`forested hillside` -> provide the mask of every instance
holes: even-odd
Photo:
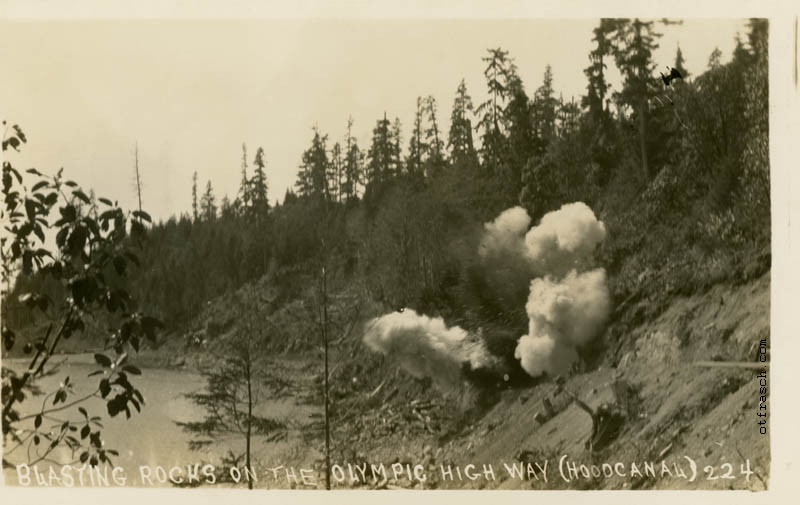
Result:
[[[162,321],[166,330],[151,347],[168,349],[171,364],[192,356],[201,366],[214,360],[204,349],[239,325],[235,299],[244,292],[257,299],[251,310],[270,331],[262,349],[265,354],[306,352],[318,349],[321,333],[327,358],[327,344],[341,344],[369,318],[404,309],[457,325],[478,338],[493,359],[503,363],[488,373],[475,369],[468,379],[481,388],[504,378],[517,386],[531,383],[515,354],[517,339],[529,330],[526,308],[531,278],[517,275],[511,266],[490,277],[478,255],[483,227],[506,209],[521,206],[535,226],[546,214],[573,202],[584,202],[604,225],[606,238],[590,254],[591,262],[606,270],[612,312],[605,337],[579,349],[582,370],[619,362],[635,345],[635,328],[644,321],[670,317],[668,309],[677,295],[699,300],[720,284],[741,285],[761,278],[770,268],[770,179],[768,124],[767,21],[754,19],[726,64],[715,50],[704,73],[690,75],[679,48],[673,61],[653,61],[662,23],[635,19],[602,19],[593,32],[593,49],[587,58],[585,95],[566,99],[556,89],[549,65],[539,82],[523,84],[517,68],[526,64],[499,47],[475,55],[475,65],[483,65],[489,99],[474,104],[464,81],[454,75],[449,132],[439,125],[448,107],[431,96],[417,98],[413,125],[403,125],[388,111],[376,119],[371,139],[352,137],[353,120],[343,110],[342,131],[324,133],[314,126],[305,152],[299,154],[297,184],[274,205],[267,197],[271,169],[268,152],[258,146],[242,145],[241,160],[231,160],[230,178],[241,181],[238,195],[218,195],[200,172],[184,189],[194,200],[187,213],[148,225],[142,235],[127,238],[138,250],[138,267],[130,264],[126,286],[141,311]],[[17,328],[19,342],[33,341],[47,330],[23,294],[58,291],[62,286],[45,275],[20,273],[3,302],[3,324]],[[353,345],[332,355],[333,380],[346,381],[380,365],[355,336]],[[101,318],[88,325],[83,339],[64,343],[71,351],[103,347],[105,322]],[[93,197],[77,206],[80,215],[97,215],[99,205]],[[726,359],[752,359],[752,347],[742,343]],[[622,85],[612,93],[606,74],[613,65],[622,77]],[[347,403],[349,383],[344,381],[335,398]],[[681,76],[662,80],[667,65]],[[413,398],[413,389],[400,391]],[[331,415],[346,416],[343,408]]]
[[[718,51],[709,56],[708,69],[700,75],[687,75],[679,48],[674,62],[652,62],[651,54],[659,42],[656,22],[603,20],[594,31],[595,48],[589,56],[586,95],[568,101],[557,95],[549,67],[540,83],[526,85],[518,78],[514,57],[498,47],[480,55],[485,71],[490,100],[473,105],[464,82],[455,77],[450,131],[442,131],[437,122],[445,107],[432,97],[420,97],[408,132],[387,114],[376,120],[372,138],[362,144],[350,134],[352,119],[343,118],[344,131],[327,134],[314,129],[308,149],[300,156],[297,187],[272,208],[266,198],[269,175],[268,152],[243,146],[240,170],[230,174],[242,181],[239,195],[219,197],[196,177],[191,188],[194,204],[187,213],[153,225],[143,246],[142,267],[134,273],[131,288],[149,311],[156,312],[172,331],[182,331],[208,301],[269,273],[291,298],[298,290],[293,276],[314,273],[325,235],[331,263],[364,286],[364,295],[391,308],[406,306],[460,320],[496,318],[510,306],[478,299],[480,287],[470,285],[468,242],[475,239],[477,229],[507,207],[522,204],[534,220],[572,200],[586,202],[607,225],[611,238],[599,252],[600,262],[608,270],[616,301],[638,293],[644,296],[691,290],[740,274],[752,259],[767,254],[770,236],[766,45],[766,23],[753,21],[745,40],[738,40],[732,61],[721,65]],[[624,77],[623,89],[609,94],[604,72],[614,64]],[[670,63],[685,76],[665,86],[657,73]],[[4,304],[12,319],[24,317],[13,295]],[[21,277],[13,290],[18,296],[39,280]]]

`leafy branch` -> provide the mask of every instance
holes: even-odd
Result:
[[[41,338],[32,337],[28,328],[12,328],[6,316],[2,330],[2,344],[7,352],[13,351],[18,337],[26,339],[22,351],[33,356],[21,377],[3,367],[2,386],[2,435],[29,447],[36,447],[34,462],[43,461],[59,446],[65,445],[74,453],[83,446],[80,462],[110,462],[108,455],[117,453],[104,447],[100,430],[93,431],[92,426],[102,427],[97,416],[91,416],[80,406],[84,422],[63,421],[58,436],[38,431],[43,420],[98,395],[105,400],[108,413],[112,417],[122,412],[131,417],[131,406],[140,412],[144,397],[129,381],[128,375],[141,375],[141,370],[127,361],[126,349],[139,350],[143,340],[154,342],[162,322],[136,311],[136,304],[127,290],[126,279],[130,265],[139,266],[140,262],[134,249],[141,246],[147,235],[145,224],[152,220],[142,209],[126,212],[110,199],[89,197],[76,182],[63,178],[63,168],[51,177],[32,167],[24,175],[5,159],[2,165],[3,218],[6,233],[1,239],[3,294],[4,309],[27,310],[35,316],[52,320]],[[65,340],[86,332],[86,322],[102,317],[114,327],[106,339],[106,349],[114,349],[113,358],[101,353],[94,356],[101,368],[89,375],[103,374],[95,389],[87,395],[68,401],[73,389],[68,376],[56,390],[47,394],[38,412],[22,416],[17,409],[36,379],[55,373],[45,368]],[[19,151],[27,139],[18,124],[6,129],[3,121],[2,149]],[[22,285],[23,293],[11,300],[12,284]],[[20,424],[33,419],[33,430],[24,429]],[[43,452],[37,448],[44,439],[49,442]],[[47,288],[47,282],[57,285],[57,289]],[[19,433],[33,433],[22,440]],[[80,430],[80,440],[71,434]]]

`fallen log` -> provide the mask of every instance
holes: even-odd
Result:
[[[692,364],[697,367],[720,368],[735,368],[760,369],[769,368],[769,363],[747,362],[725,361],[697,361]]]
[[[367,400],[372,398],[377,394],[378,394],[383,387],[386,382],[386,378],[367,396]]]

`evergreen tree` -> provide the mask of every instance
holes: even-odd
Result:
[[[402,140],[402,126],[398,116],[392,124],[391,139],[392,146],[391,157],[391,173],[395,176],[401,176],[403,171],[401,142]]]
[[[260,215],[265,213],[269,210],[268,193],[268,186],[267,177],[265,172],[266,162],[264,158],[264,151],[262,147],[259,147],[256,152],[254,163],[255,168],[254,173],[249,185],[250,187],[252,206],[255,212]]]
[[[675,61],[673,66],[683,77],[683,79],[687,79],[690,75],[689,71],[685,67],[685,61],[679,44],[676,51]]]
[[[748,125],[742,156],[743,172],[740,177],[744,195],[743,200],[748,210],[745,214],[755,222],[750,226],[756,238],[769,248],[770,232],[770,174],[769,151],[769,83],[768,60],[768,21],[764,19],[751,19],[748,26],[750,30],[748,37],[750,49],[748,62],[750,63],[748,71],[744,72],[745,96],[743,103],[744,124]]]
[[[713,69],[717,68],[721,66],[721,60],[722,54],[721,50],[716,46],[709,57],[708,64],[708,69]]]
[[[288,205],[290,205],[297,201],[297,195],[288,188],[287,189],[285,193],[284,198],[282,203],[284,207]]]
[[[526,93],[521,80],[515,73],[509,83],[509,93],[510,99],[505,112],[506,121],[508,125],[508,149],[505,159],[505,185],[512,202],[516,201],[519,194],[521,182],[521,171],[529,159],[534,156],[538,141],[532,120],[533,118],[530,101]]]
[[[535,94],[534,105],[534,118],[538,131],[538,138],[542,140],[537,154],[543,154],[545,147],[556,137],[556,125],[558,106],[558,101],[555,97],[555,92],[553,88],[553,78],[552,67],[548,64],[545,69],[542,85],[537,90]]]
[[[359,195],[359,186],[363,189],[366,183],[365,166],[365,153],[359,148],[358,144],[355,140],[351,146],[347,158],[347,163],[345,173],[345,183],[348,190],[346,193],[349,199],[357,199]]]
[[[426,175],[431,175],[439,172],[442,168],[444,164],[444,146],[440,136],[437,118],[436,119],[437,111],[436,102],[434,96],[428,96],[424,102],[424,108],[428,118],[428,127],[425,133],[428,156],[428,160],[426,168]]]
[[[312,186],[311,167],[306,165],[303,161],[298,168],[298,174],[295,186],[296,195],[302,197],[311,195],[313,191]]]
[[[406,166],[408,174],[415,177],[423,175],[423,170],[422,166],[427,148],[423,135],[423,123],[424,117],[423,98],[418,96],[416,102],[416,107],[414,119],[414,125],[409,144],[409,154],[406,161]]]
[[[614,27],[614,20],[603,18],[593,32],[594,49],[589,53],[590,66],[583,70],[588,79],[587,94],[582,100],[582,105],[588,109],[592,118],[597,121],[601,115],[607,112],[605,107],[606,99],[606,94],[609,88],[605,75],[605,70],[607,66],[605,62],[606,57],[610,56],[612,51],[612,42],[609,37]]]
[[[342,148],[339,142],[336,142],[331,150],[329,180],[328,184],[333,200],[337,202],[341,202],[341,192],[343,180],[344,169],[342,155]]]
[[[241,178],[238,198],[240,203],[242,212],[245,214],[247,213],[251,203],[251,198],[250,183],[247,172],[247,148],[246,143],[242,142],[242,149]]]
[[[768,38],[769,23],[767,19],[759,18],[751,18],[748,23],[749,32],[748,33],[748,41],[750,53],[757,64],[766,64],[767,60],[768,44]]]
[[[542,85],[536,90],[533,101],[530,105],[531,133],[530,143],[531,148],[526,159],[521,160],[518,188],[519,201],[524,205],[535,219],[541,217],[546,211],[551,210],[558,196],[559,167],[552,163],[547,153],[550,146],[557,143],[557,124],[560,100],[555,98],[552,68],[548,63],[545,68]],[[517,140],[522,133],[517,133],[515,137],[515,144],[524,146],[524,139]],[[513,115],[522,119],[522,110]],[[524,128],[519,128],[519,132],[524,132]]]
[[[654,92],[653,86],[656,82],[653,77],[655,66],[652,59],[653,52],[659,47],[657,41],[662,35],[655,31],[655,21],[643,21],[637,18],[632,20],[617,20],[615,27],[615,57],[617,66],[623,78],[622,90],[616,95],[619,102],[632,108],[638,127],[639,146],[643,176],[649,181],[651,174],[648,158],[648,134],[649,102]]]
[[[457,89],[451,114],[451,122],[447,146],[449,150],[450,158],[455,164],[463,160],[474,160],[476,156],[473,142],[471,121],[469,117],[473,112],[473,106],[471,98],[467,92],[464,79],[462,79]],[[418,115],[419,113],[419,98],[418,100]]]
[[[569,102],[562,102],[561,108],[562,124],[562,133],[564,136],[568,136],[572,134],[576,131],[580,114],[580,109],[573,96]]]
[[[612,37],[616,28],[616,19],[602,18],[597,26],[593,31],[593,38],[594,46],[589,55],[590,65],[583,70],[587,78],[586,95],[581,98],[580,104],[587,112],[586,132],[592,136],[589,142],[592,160],[596,161],[602,169],[601,180],[605,182],[612,168],[613,150],[612,146],[616,144],[614,137],[616,129],[611,120],[612,116],[608,94],[610,86],[606,78],[607,61],[614,53],[613,41]],[[572,111],[577,116],[579,111]]]
[[[217,214],[217,209],[213,192],[212,183],[208,180],[205,192],[202,197],[201,202],[202,218],[207,221],[211,221],[215,219]]]
[[[743,62],[750,60],[750,54],[746,48],[742,40],[739,32],[737,32],[735,36],[735,47],[733,53],[733,60],[737,60]]]
[[[554,165],[546,154],[546,156],[531,158],[523,168],[521,179],[521,187],[519,201],[528,211],[534,220],[540,217],[555,207],[554,203],[559,197],[557,171],[558,167]]]
[[[485,167],[493,172],[498,169],[504,148],[505,134],[504,110],[508,94],[508,84],[509,70],[512,63],[507,52],[499,48],[487,50],[489,55],[482,58],[487,65],[483,72],[487,82],[489,98],[479,105],[476,111],[480,116],[476,129],[482,130],[482,145],[481,150]]]
[[[330,193],[328,185],[329,180],[328,175],[330,164],[328,158],[326,145],[327,141],[327,135],[320,135],[319,131],[316,125],[313,128],[313,136],[311,146],[302,154],[302,162],[297,185],[299,195],[322,200],[330,198]]]
[[[357,198],[358,194],[358,186],[362,178],[363,155],[358,146],[357,141],[352,135],[353,118],[349,116],[347,127],[344,167],[344,178],[341,190],[346,201],[351,201]]]
[[[369,184],[386,180],[391,176],[395,147],[392,137],[391,126],[384,112],[384,118],[377,121],[376,126],[373,130],[373,135],[372,142],[367,154],[368,161],[367,164],[366,182]]]
[[[197,172],[195,171],[193,175],[192,184],[192,207],[193,217],[196,222],[199,216],[198,206],[197,191]]]
[[[239,309],[235,319],[240,323],[231,336],[225,340],[224,344],[216,343],[213,350],[216,359],[213,366],[202,373],[207,383],[203,391],[187,394],[188,398],[205,413],[202,421],[176,422],[184,431],[197,437],[189,442],[190,449],[197,450],[204,448],[222,438],[233,436],[244,441],[244,452],[238,455],[230,450],[226,464],[236,466],[244,458],[243,479],[252,490],[256,472],[252,461],[253,445],[257,438],[285,431],[285,423],[273,418],[259,416],[256,412],[262,403],[278,398],[277,392],[283,384],[281,380],[269,373],[271,363],[265,361],[262,347],[270,340],[264,315],[258,302],[258,291],[251,285],[237,293],[233,306]]]
[[[234,214],[234,210],[230,200],[227,194],[225,194],[222,199],[220,205],[220,213],[222,218],[227,219],[231,218]]]

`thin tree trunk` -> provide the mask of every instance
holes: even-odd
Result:
[[[135,171],[137,188],[138,204],[138,209],[140,213],[142,210],[141,185],[138,158],[138,141],[135,146]]]
[[[606,113],[605,102],[605,91],[602,87],[598,90],[600,101],[600,109],[601,113]],[[604,69],[603,57],[602,53],[599,57],[599,75],[600,81],[604,87],[605,84],[603,68]]]
[[[266,241],[267,234],[265,230],[264,235],[264,243],[262,247],[262,259],[263,257],[262,264],[263,264],[261,272],[262,275],[266,275],[269,267],[269,263],[267,260],[267,246]]]
[[[324,405],[325,427],[325,449],[326,471],[326,489],[331,490],[330,473],[330,430],[329,407],[329,364],[328,341],[328,318],[327,295],[327,287],[326,270],[323,262],[322,275],[322,283],[323,291],[322,295],[323,309],[323,327],[322,331],[323,335],[324,353]]]
[[[649,182],[650,178],[650,173],[648,163],[648,159],[646,145],[646,120],[645,116],[646,112],[646,102],[643,98],[640,102],[639,113],[639,132],[641,156],[642,167],[646,182]]]
[[[253,403],[252,398],[251,375],[251,368],[250,357],[249,354],[246,358],[246,373],[247,383],[248,405],[248,413],[246,435],[246,468],[245,473],[248,477],[248,489],[253,489],[253,482],[251,477],[250,479],[251,463],[251,432],[252,410]],[[251,351],[248,348],[248,353]]]

